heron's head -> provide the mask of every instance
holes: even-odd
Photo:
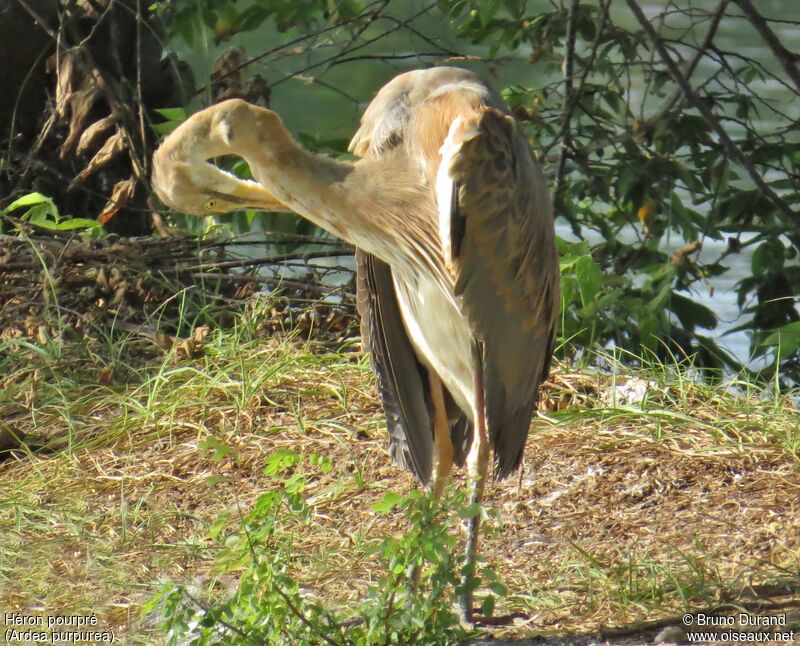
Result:
[[[242,179],[213,165],[208,159],[224,155],[244,155],[248,140],[243,135],[234,139],[234,133],[253,132],[253,107],[240,100],[231,100],[211,107],[190,117],[166,138],[153,157],[152,185],[156,193],[165,204],[176,211],[199,216],[219,214],[239,210],[264,210],[268,212],[287,209],[256,181]]]

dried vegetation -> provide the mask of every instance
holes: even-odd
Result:
[[[274,301],[262,297],[240,306],[223,327],[212,325],[188,352],[181,352],[177,319],[161,345],[143,331],[172,319],[163,308],[158,316],[125,299],[138,292],[131,268],[146,264],[141,247],[99,251],[86,242],[77,263],[67,247],[57,254],[43,246],[44,256],[58,258],[63,271],[42,271],[36,260],[15,254],[16,273],[28,267],[39,283],[9,282],[3,288],[3,324],[6,330],[0,350],[3,426],[8,433],[29,438],[0,461],[0,609],[24,612],[92,612],[131,644],[158,641],[154,619],[140,616],[140,604],[166,580],[192,582],[198,597],[213,597],[235,586],[228,574],[216,581],[213,560],[221,545],[207,534],[221,513],[248,510],[258,495],[276,485],[262,470],[266,457],[280,448],[329,457],[333,470],[308,476],[305,493],[315,515],[310,529],[287,519],[281,530],[295,533],[295,573],[306,591],[340,607],[355,603],[382,567],[370,546],[388,534],[403,532],[406,520],[398,514],[376,515],[369,509],[389,491],[404,493],[416,486],[410,476],[389,464],[382,418],[370,369],[351,337],[352,318],[305,339],[291,330]],[[583,635],[617,626],[649,637],[688,608],[747,607],[760,614],[786,613],[797,624],[800,562],[800,483],[798,465],[800,416],[790,400],[741,383],[721,388],[702,385],[670,369],[651,367],[634,376],[616,372],[580,373],[558,365],[546,391],[543,415],[534,421],[520,478],[490,484],[487,495],[502,517],[484,541],[482,552],[510,588],[498,612],[517,611],[525,616],[503,634]],[[35,314],[11,309],[15,291],[41,296],[38,326],[25,322]],[[96,311],[98,298],[118,308],[113,316],[105,310],[81,330],[69,316]],[[187,242],[151,243],[177,258]],[[114,266],[127,286],[120,301],[113,286]],[[232,312],[235,293],[218,293]],[[119,320],[133,320],[139,331],[113,325]],[[176,317],[196,310],[186,306],[173,312]],[[83,309],[76,298],[89,289]],[[304,320],[321,320],[313,308]]]

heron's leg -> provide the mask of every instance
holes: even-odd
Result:
[[[433,371],[429,370],[429,382],[434,410],[433,428],[434,432],[434,481],[433,490],[436,501],[440,499],[452,469],[454,451],[450,431],[450,427],[445,404],[441,379]]]
[[[438,502],[441,498],[445,486],[449,478],[452,469],[454,452],[441,379],[429,368],[428,373],[430,391],[434,409],[433,429],[434,435],[434,473],[433,492],[434,500]],[[419,581],[422,567],[414,566],[411,570],[410,577],[411,587],[415,588]]]
[[[472,443],[467,458],[468,473],[471,492],[470,504],[481,505],[486,479],[488,474],[489,456],[489,438],[485,415],[485,407],[484,386],[481,361],[477,361],[478,365],[475,377],[475,405]],[[460,601],[463,619],[469,622],[472,618],[472,606],[473,596],[467,586],[469,578],[474,575],[478,546],[481,512],[469,519],[465,569],[466,573],[462,582],[465,588]]]

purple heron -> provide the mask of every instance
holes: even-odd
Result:
[[[357,297],[364,342],[370,351],[386,415],[392,458],[426,484],[433,478],[434,494],[440,496],[454,464],[467,464],[472,502],[481,502],[493,448],[495,476],[506,477],[520,465],[541,382],[547,377],[559,304],[559,272],[554,237],[553,211],[546,181],[527,140],[497,92],[469,70],[441,67],[403,73],[384,86],[367,108],[349,149],[361,159],[353,163],[308,153],[294,141],[275,112],[233,98],[193,115],[168,137],[154,156],[153,186],[161,199],[176,210],[202,216],[245,208],[293,211],[357,247]],[[241,180],[211,165],[209,158],[232,154],[246,159],[257,182]],[[474,568],[480,517],[471,518],[467,543],[467,572]],[[471,593],[463,593],[460,603],[467,619],[471,616]]]

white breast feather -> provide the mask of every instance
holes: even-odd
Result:
[[[473,380],[476,368],[472,351],[472,336],[465,319],[450,296],[443,291],[438,282],[420,274],[413,283],[408,283],[395,271],[393,275],[398,301],[406,330],[417,354],[427,366],[436,372],[463,411],[471,415],[474,409],[475,396]]]
[[[452,253],[452,243],[450,235],[451,229],[453,180],[450,174],[450,166],[453,158],[459,150],[460,144],[455,142],[455,134],[463,121],[462,117],[458,116],[452,123],[447,136],[440,150],[441,159],[437,174],[435,191],[439,217],[439,232],[442,249],[442,253],[446,267],[454,273],[454,259]]]

